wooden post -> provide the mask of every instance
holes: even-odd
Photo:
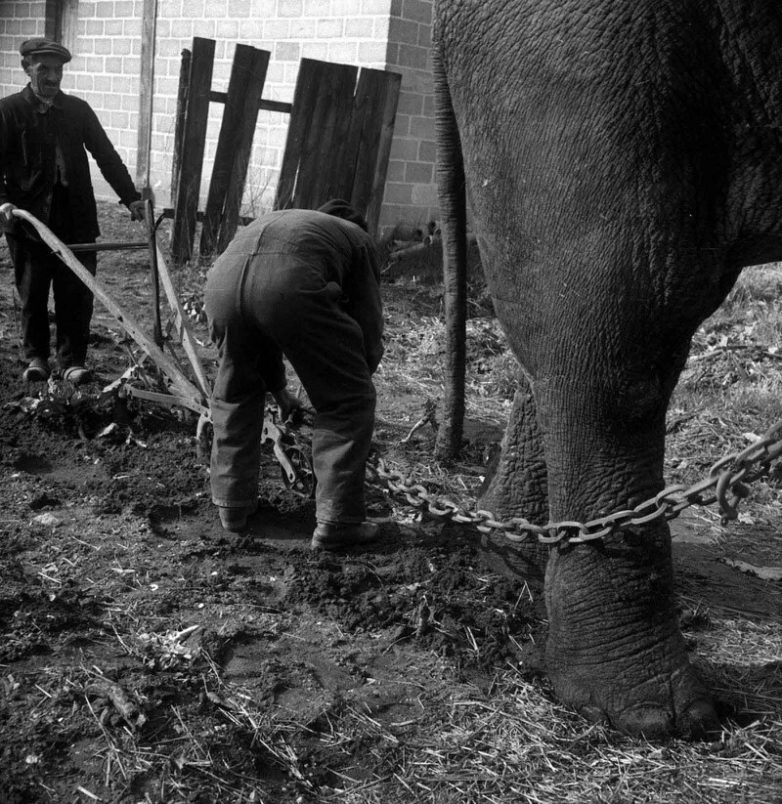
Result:
[[[150,159],[152,128],[154,93],[154,65],[156,45],[157,0],[144,0],[142,15],[141,65],[140,74],[139,123],[137,145],[136,184],[142,188],[142,194],[145,199],[152,199],[150,180]]]
[[[51,40],[60,42],[62,33],[62,22],[58,0],[46,0],[44,11],[44,36]]]
[[[178,178],[174,203],[174,219],[172,229],[171,251],[174,261],[179,264],[191,258],[196,225],[204,154],[215,46],[214,40],[197,37],[193,41],[193,48],[189,74],[187,100],[182,131],[181,145],[178,149]]]
[[[180,158],[188,93],[190,66],[193,53],[188,49],[184,49],[181,53],[180,71],[175,119],[174,146],[172,161],[171,187],[170,196],[173,204],[177,196],[180,176]]]

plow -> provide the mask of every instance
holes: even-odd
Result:
[[[198,350],[198,343],[179,298],[156,233],[161,219],[155,221],[152,203],[148,198],[145,205],[146,241],[123,243],[88,243],[67,245],[31,213],[19,208],[13,209],[13,216],[31,227],[40,239],[92,292],[141,352],[138,357],[128,348],[131,366],[105,389],[121,398],[132,398],[169,409],[176,408],[189,411],[197,417],[196,439],[200,456],[208,456],[211,440],[211,385]],[[127,250],[148,248],[154,303],[152,336],[124,309],[76,257],[76,253],[92,250]],[[282,480],[288,490],[306,499],[314,496],[315,482],[309,450],[289,423],[280,421],[275,407],[266,406],[261,439],[262,447],[271,450],[279,466]],[[170,317],[164,332],[161,315],[161,287],[170,311]]]

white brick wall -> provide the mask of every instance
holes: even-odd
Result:
[[[151,167],[151,179],[158,207],[169,204],[170,177],[181,50],[191,47],[194,36],[216,39],[213,90],[226,91],[236,43],[249,44],[271,52],[264,99],[292,102],[300,58],[305,57],[399,71],[403,80],[380,227],[402,223],[418,225],[436,217],[431,70],[428,49],[431,32],[431,0],[159,0],[158,11]],[[129,169],[135,176],[143,0],[79,0],[73,61],[66,66],[63,87],[91,103]],[[287,131],[288,115],[260,111],[245,196],[245,213],[258,214],[271,207]],[[0,87],[3,96],[21,88],[27,80],[19,65],[18,44],[29,36],[43,35],[45,0],[0,0],[0,54],[3,66]],[[205,197],[222,113],[222,104],[211,104],[202,193]],[[99,197],[115,197],[96,171],[94,182]]]

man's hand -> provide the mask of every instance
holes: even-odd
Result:
[[[145,218],[145,205],[143,200],[139,199],[130,203],[128,207],[131,213],[131,221],[143,221]]]
[[[16,223],[16,218],[12,215],[12,211],[17,208],[13,203],[9,202],[0,205],[0,229],[4,232],[12,232]]]
[[[285,422],[290,420],[294,424],[301,419],[301,404],[299,400],[288,391],[286,387],[277,391],[272,394],[279,408],[282,421]]]

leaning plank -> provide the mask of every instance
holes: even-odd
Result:
[[[225,198],[222,218],[218,234],[217,251],[222,253],[235,234],[240,218],[241,205],[247,178],[247,174],[260,104],[265,82],[270,55],[268,51],[255,49],[250,66],[249,82],[245,94],[240,123],[238,127],[230,178]]]
[[[392,141],[396,113],[401,85],[401,75],[392,72],[363,68],[360,73],[353,114],[351,134],[351,151],[355,156],[354,176],[353,185],[349,198],[355,208],[364,211],[370,233],[376,233],[381,207]]]
[[[305,136],[301,152],[294,201],[296,207],[312,209],[338,194],[344,180],[344,157],[358,67],[350,65],[331,64],[322,62],[312,62],[309,77],[317,88],[308,131]],[[302,72],[307,60],[302,60]]]
[[[196,225],[209,107],[209,94],[211,85],[215,47],[215,40],[194,37],[181,151],[179,155],[179,178],[174,206],[175,212],[172,230],[171,252],[174,260],[179,263],[191,258]]]
[[[181,371],[174,361],[146,336],[137,322],[111,298],[109,294],[76,258],[67,246],[40,221],[27,211],[16,208],[11,212],[14,216],[30,223],[36,230],[41,238],[64,263],[68,266],[102,303],[128,334],[165,375],[174,389],[174,395],[178,397],[182,406],[209,417],[208,403],[204,396]]]
[[[237,43],[235,51],[216,149],[201,233],[200,254],[211,254],[214,250],[217,234],[222,218],[225,199],[230,183],[235,151],[243,113],[243,102],[248,90],[251,74],[251,66],[254,59],[254,47]]]
[[[312,112],[318,92],[316,61],[309,59],[302,59],[297,80],[285,148],[276,192],[274,209],[285,209],[294,206],[294,196],[302,151],[307,133],[311,126]]]

